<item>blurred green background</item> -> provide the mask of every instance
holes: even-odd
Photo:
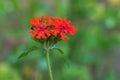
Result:
[[[72,22],[78,29],[77,33],[73,36],[70,36],[70,40],[68,41],[64,40],[58,43],[59,47],[63,50],[65,54],[63,55],[58,52],[59,51],[54,51],[50,56],[51,60],[51,64],[53,72],[54,79],[57,80],[120,80],[120,44],[120,0],[0,0],[0,80],[49,80],[49,78],[46,61],[44,52],[39,50],[29,53],[29,55],[19,60],[17,58],[21,53],[25,51],[31,47],[39,44],[31,39],[31,36],[28,32],[29,28],[30,30],[29,20],[34,17],[37,17],[50,15],[54,17],[58,17],[62,18],[65,17],[71,20]]]

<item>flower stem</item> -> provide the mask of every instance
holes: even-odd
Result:
[[[50,62],[49,51],[46,52],[47,63],[49,72],[50,80],[53,80],[52,72]]]

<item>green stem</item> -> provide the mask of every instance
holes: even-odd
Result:
[[[53,80],[52,72],[50,64],[49,51],[47,51],[46,55],[48,68],[49,72],[50,80]]]

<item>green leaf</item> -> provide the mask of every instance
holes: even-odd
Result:
[[[23,52],[23,54],[22,52],[18,58],[18,59],[22,59],[20,58],[24,57],[28,55],[28,52]]]
[[[34,46],[30,48],[26,51],[20,54],[21,55],[17,58],[20,59],[26,56],[31,52],[36,50],[39,49],[38,47]]]
[[[61,54],[65,54],[64,53],[61,49],[57,48],[53,48],[51,49],[55,49],[58,50]]]

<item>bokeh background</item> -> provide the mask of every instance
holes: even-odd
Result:
[[[30,30],[29,20],[34,17],[37,17],[50,15],[54,17],[58,17],[62,18],[65,17],[71,20],[72,22],[78,29],[77,33],[73,36],[70,36],[70,40],[67,41],[65,40],[58,43],[59,47],[64,51],[64,54],[60,54],[58,51],[54,51],[50,56],[51,60],[51,64],[53,72],[54,79],[57,80],[120,80],[120,0],[0,0],[0,80],[49,80],[49,78],[46,61],[44,51],[39,50],[31,52],[25,57],[21,59],[18,59],[18,56],[23,52],[32,47],[32,46],[39,45],[38,43],[33,41],[31,38],[31,36],[28,32],[29,28]]]

